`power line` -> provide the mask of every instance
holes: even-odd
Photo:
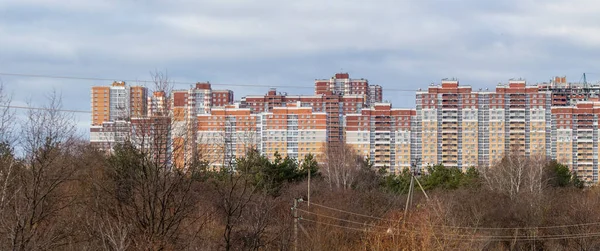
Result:
[[[366,229],[361,229],[352,227],[348,227],[334,224],[331,224],[323,222],[308,219],[302,218],[298,218],[302,221],[312,222],[315,223],[319,224],[324,225],[335,227],[342,228],[355,231],[367,232],[378,233],[378,232]]]
[[[392,220],[379,217],[372,216],[356,213],[339,209],[326,206],[322,205],[317,203],[311,202],[311,205],[313,205],[324,208],[329,209],[335,211],[341,212],[358,216],[360,216],[374,219],[381,220],[391,222],[398,222]]]
[[[321,217],[338,220],[349,223],[355,224],[372,227],[375,228],[386,228],[387,230],[387,227],[383,226],[379,226],[371,224],[365,222],[361,222],[353,221],[335,217],[330,216],[322,214],[312,212],[301,209],[297,209],[298,211],[310,214]]]
[[[5,76],[26,77],[37,78],[60,79],[80,80],[93,81],[115,81],[119,78],[109,78],[87,77],[63,76],[55,75],[33,74],[12,73],[0,72],[0,76]],[[252,87],[275,88],[307,88],[314,89],[314,86],[298,86],[270,85],[248,84],[229,84],[211,83],[211,85],[218,86],[246,87]],[[132,82],[148,84],[149,83],[154,83],[154,80],[141,80],[121,79],[118,81]],[[383,91],[402,92],[415,92],[418,90],[402,89],[385,89],[384,87]],[[170,83],[181,85],[195,85],[196,82],[170,81]]]
[[[551,235],[529,236],[516,235],[518,236],[510,235],[478,235],[468,234],[432,233],[435,235],[441,235],[441,239],[459,241],[469,240],[474,241],[508,241],[512,240],[521,241],[550,240],[574,239],[579,238],[585,238],[598,237],[600,236],[600,232],[593,232],[589,233],[565,234]],[[402,235],[398,233],[374,231],[369,229],[362,229],[323,222],[304,218],[298,218],[301,220],[314,223],[348,230],[357,231],[380,234],[395,235]],[[423,233],[415,231],[401,230],[394,228],[387,228],[390,230],[394,230],[406,232],[418,235],[424,235]]]
[[[61,109],[45,108],[41,107],[37,107],[21,106],[16,106],[10,105],[8,106],[4,105],[0,105],[0,107],[5,108],[12,109],[16,109],[35,110],[56,111],[63,112],[82,113],[93,113],[90,111],[79,110]]]
[[[600,225],[600,222],[592,222],[590,223],[571,224],[563,225],[546,226],[528,227],[465,227],[459,226],[437,225],[431,225],[432,227],[445,228],[455,229],[478,230],[524,230],[547,229],[572,228],[573,227],[584,227],[589,226]],[[384,218],[361,214],[339,209],[326,206],[317,203],[311,202],[311,205],[313,205],[331,210],[353,215],[376,219],[389,222],[393,222],[397,223],[399,221],[396,221]]]
[[[413,230],[393,228],[391,227],[379,226],[371,224],[358,222],[344,219],[312,212],[300,209],[296,209],[299,211],[310,214],[326,218],[338,220],[350,223],[362,225],[372,227],[376,227],[393,230],[405,232],[419,233],[417,231]],[[589,237],[599,236],[600,232],[593,232],[591,233],[582,233],[568,234],[546,235],[542,235],[534,237],[537,239],[568,238]],[[477,236],[460,234],[454,234],[442,233],[442,235],[460,237],[474,237],[484,239],[496,238],[517,239],[532,238],[529,236],[500,235]],[[587,225],[588,224],[574,224],[572,225],[561,225],[560,227]],[[542,229],[545,227],[539,227],[529,230],[535,230]],[[487,230],[484,228],[478,228],[478,230]],[[526,230],[524,229],[518,228],[513,230]],[[498,229],[498,228],[494,230],[509,230],[507,229]],[[434,225],[430,225],[430,227],[438,227]],[[592,224],[600,224],[598,223],[589,223]]]

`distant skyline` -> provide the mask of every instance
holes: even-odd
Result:
[[[209,81],[214,84],[257,85],[262,87],[225,87],[234,90],[236,99],[246,95],[265,94],[268,88],[263,85],[290,86],[277,89],[292,94],[312,94],[313,79],[328,78],[339,71],[348,72],[352,78],[367,78],[370,83],[384,86],[384,100],[390,100],[395,107],[414,107],[414,93],[386,91],[390,89],[412,89],[425,88],[431,83],[439,83],[442,78],[458,78],[462,84],[480,88],[492,88],[499,82],[521,77],[532,83],[546,81],[556,75],[566,75],[569,81],[579,81],[585,71],[592,82],[600,80],[600,22],[600,2],[588,0],[576,1],[543,0],[505,1],[455,0],[393,1],[284,1],[229,1],[221,0],[201,1],[179,0],[170,1],[140,0],[121,1],[111,0],[88,1],[78,0],[2,0],[0,8],[0,72],[123,79],[150,79],[150,71],[167,69],[173,80],[184,82]],[[53,89],[62,92],[65,109],[88,110],[90,87],[94,85],[109,85],[109,81],[94,81],[0,76],[3,82],[14,95],[14,105],[24,105],[29,98],[36,105],[41,104],[44,94]],[[90,122],[89,114],[76,114],[81,129],[88,129]]]

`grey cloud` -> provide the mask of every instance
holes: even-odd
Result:
[[[300,85],[311,86],[314,78],[327,78],[342,68],[354,77],[363,77],[388,89],[417,89],[445,77],[459,77],[461,83],[486,88],[513,77],[523,77],[533,82],[547,80],[553,75],[566,75],[572,80],[578,80],[582,72],[594,72],[600,53],[600,15],[600,4],[592,0],[571,1],[561,0],[486,1],[470,0],[381,1],[377,3],[353,0],[318,1],[314,0],[286,2],[272,0],[256,1],[231,1],[217,0],[203,1],[181,0],[168,1],[148,0],[115,1],[7,0],[0,3],[0,71],[41,74],[148,79],[151,69],[168,69],[174,78],[188,82],[208,80],[216,84],[249,84],[291,86],[280,90],[292,93],[311,94],[312,88],[293,88]],[[66,108],[89,108],[89,87],[103,82],[80,82],[76,87],[69,81],[54,81],[23,78],[5,78],[6,83],[26,86],[32,93],[43,92],[49,85],[63,90]],[[402,107],[411,107],[415,101],[408,92],[385,92],[385,98]],[[245,95],[266,93],[266,88],[222,87],[235,90],[237,98]]]

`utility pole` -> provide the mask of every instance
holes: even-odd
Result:
[[[419,180],[417,179],[419,178],[421,174],[420,170],[417,169],[417,165],[419,164],[415,164],[414,175],[416,175],[415,180],[419,186],[419,187],[425,196],[428,201],[429,201],[429,197],[422,186]],[[416,163],[420,163],[420,158],[417,158],[416,161]]]
[[[297,251],[298,241],[297,243],[298,229],[298,223],[297,204],[297,199],[294,198],[293,203],[294,222],[294,251]]]
[[[298,208],[298,202],[302,202],[303,201],[301,198],[299,199],[294,198],[293,201],[293,208],[292,206],[294,221],[294,251],[297,251],[298,247],[298,230],[299,220],[297,206]]]
[[[407,213],[408,211],[409,205],[411,202],[413,189],[414,183],[414,177],[412,174],[412,170],[411,173],[411,177],[408,194],[407,195],[407,200],[405,206],[403,221],[406,222]]]
[[[411,177],[408,194],[407,195],[407,199],[405,207],[403,221],[406,222],[407,215],[408,211],[408,209],[412,203],[414,195],[414,183],[416,182],[421,190],[425,196],[428,201],[429,197],[425,191],[417,177],[414,177],[421,174],[417,172],[416,163],[420,159],[416,159],[418,160],[412,163],[410,173]]]
[[[415,178],[415,180],[419,186],[421,190],[425,196],[428,201],[429,199],[429,197],[422,186],[418,179]]]
[[[309,210],[310,208],[310,193],[311,177],[311,169],[309,166],[308,171],[308,182],[307,199],[307,206]]]

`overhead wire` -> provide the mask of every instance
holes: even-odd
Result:
[[[364,222],[360,222],[349,220],[344,219],[326,215],[313,212],[312,212],[298,208],[296,209],[297,211],[317,216],[326,218],[338,220],[349,223],[355,224],[372,227],[375,228],[384,228],[388,229],[386,228],[388,227],[375,225]]]
[[[303,221],[312,222],[318,224],[324,225],[341,228],[357,231],[368,232],[376,232],[371,230],[370,230],[344,226],[333,224],[323,222],[319,221],[312,220],[304,218],[301,218],[298,220]]]
[[[82,113],[92,113],[92,111],[79,110],[61,109],[48,108],[40,107],[21,106],[5,105],[0,105],[0,107],[4,108],[13,109],[18,109],[33,110],[37,110],[56,111],[63,112]]]
[[[469,227],[459,226],[437,225],[427,225],[429,226],[443,228],[459,229],[476,230],[525,230],[548,229],[557,229],[564,228],[583,227],[600,225],[600,222],[592,222],[588,223],[571,224],[561,225],[547,226],[525,227]],[[399,222],[394,220],[357,213],[335,208],[322,205],[311,201],[311,205],[324,208],[335,211],[344,213],[363,217],[368,218],[376,219],[389,222]]]
[[[600,237],[600,232],[582,233],[566,234],[544,235],[491,235],[458,234],[448,233],[434,233],[433,234],[443,239],[450,240],[494,241],[504,241],[515,240],[520,241],[543,240],[553,240],[568,239],[583,238]],[[426,235],[421,232],[415,230],[381,227],[387,229],[388,231],[377,231],[366,228],[359,228],[339,225],[300,217],[298,220],[312,222],[318,224],[334,227],[356,231],[392,235],[403,235],[392,231],[396,231],[415,234],[418,235]],[[343,220],[343,219],[332,217],[328,217],[334,219]],[[354,222],[359,224],[361,222]]]
[[[397,221],[396,221],[380,217],[378,217],[362,214],[352,212],[335,208],[330,207],[316,203],[312,202],[310,204],[315,206],[325,208],[331,210],[345,213],[357,216],[360,216],[368,218],[374,219],[391,222],[399,222]]]
[[[0,76],[26,77],[37,78],[60,79],[80,80],[93,81],[120,81],[142,83],[146,84],[155,82],[152,80],[128,79],[111,78],[89,77],[63,76],[56,75],[34,74],[14,73],[4,72],[0,72]],[[249,84],[230,84],[214,83],[210,83],[211,85],[218,86],[246,87],[252,87],[275,88],[307,88],[314,89],[314,86],[283,85],[271,85]],[[417,90],[405,89],[393,89],[395,88],[387,89],[387,88],[383,91],[402,92],[417,92]],[[179,85],[193,85],[198,82],[171,81],[168,82]]]

